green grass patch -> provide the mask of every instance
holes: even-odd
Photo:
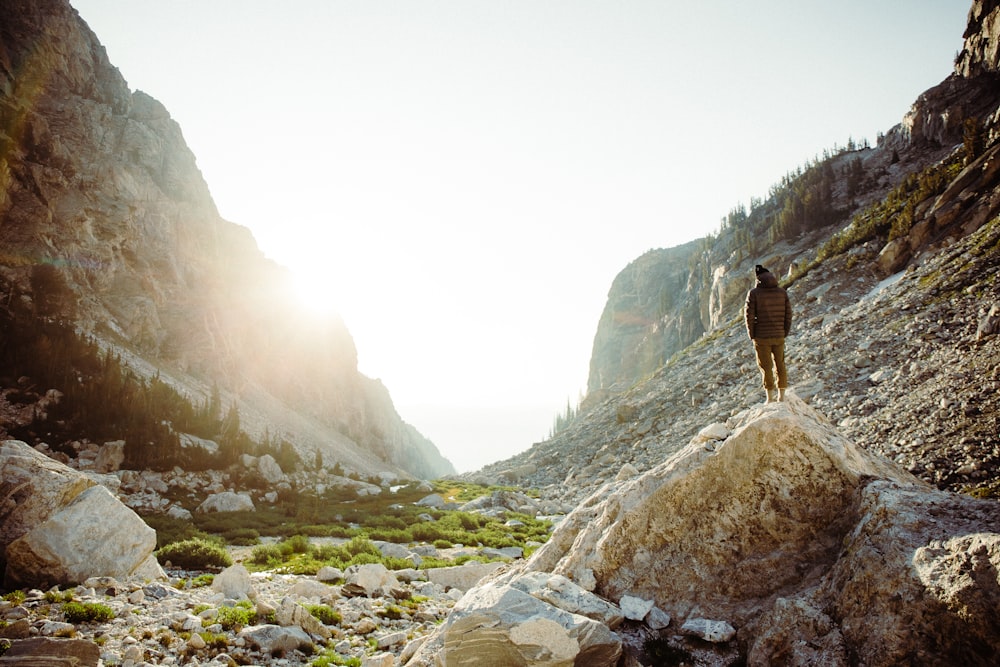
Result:
[[[253,624],[256,620],[257,616],[256,611],[247,603],[242,603],[232,607],[223,607],[219,608],[216,620],[224,629],[229,630],[238,631],[242,628]]]
[[[156,557],[161,564],[171,563],[175,567],[186,569],[199,569],[222,568],[232,565],[232,560],[225,548],[216,543],[199,538],[195,538],[169,544],[156,552]]]
[[[90,603],[68,602],[63,605],[62,610],[64,616],[67,622],[76,624],[92,622],[106,622],[114,618],[115,615],[112,609],[106,605],[99,603]]]
[[[340,612],[326,605],[316,604],[314,605],[304,605],[308,612],[325,625],[337,625],[341,623],[342,619]]]

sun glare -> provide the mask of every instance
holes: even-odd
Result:
[[[296,298],[299,306],[308,313],[315,316],[325,317],[339,315],[334,293],[329,280],[316,273],[294,270],[292,274],[292,282]]]

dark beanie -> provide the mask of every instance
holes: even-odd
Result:
[[[766,268],[759,264],[755,266],[755,275],[758,276],[763,273],[765,273],[769,272]]]

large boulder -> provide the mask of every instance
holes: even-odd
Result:
[[[6,547],[5,585],[29,585],[56,584],[62,586],[76,584],[94,576],[109,576],[121,579],[160,579],[165,575],[153,556],[156,544],[156,533],[131,510],[119,501],[104,486],[94,486],[79,494],[74,501]]]
[[[8,440],[0,444],[0,529],[0,546],[5,547],[44,521],[56,511],[69,503],[87,488],[94,486],[95,482],[82,474],[37,451],[21,441]]]
[[[35,637],[13,641],[0,660],[0,666],[7,665],[29,667],[37,666],[54,667],[64,666],[83,667],[97,667],[100,663],[100,647],[92,641],[83,639]]]
[[[994,612],[1000,603],[1000,504],[939,491],[891,463],[848,442],[825,418],[793,396],[787,402],[757,406],[729,419],[726,439],[709,443],[696,436],[687,447],[639,477],[606,485],[567,517],[529,561],[512,566],[468,591],[444,626],[431,635],[407,665],[464,664],[465,657],[490,647],[520,664],[614,664],[609,662],[581,662],[554,648],[526,651],[510,637],[522,620],[560,606],[559,599],[543,591],[554,586],[576,601],[581,596],[564,579],[604,600],[652,602],[658,616],[676,618],[685,642],[720,642],[746,659],[746,664],[989,665],[1000,652],[1000,625]],[[610,633],[618,614],[605,619],[589,615]],[[625,649],[638,657],[643,648],[630,642],[626,627]],[[642,620],[650,629],[665,623]]]
[[[273,485],[285,480],[285,475],[278,463],[270,454],[265,454],[258,459],[257,463],[258,469],[262,477],[269,483]]]
[[[34,586],[76,584],[90,577],[107,576],[123,579],[156,579],[165,575],[153,556],[157,535],[135,513],[118,500],[104,486],[97,486],[85,476],[41,454],[21,441],[6,441],[0,447],[0,469],[2,473],[3,505],[0,515],[0,537],[6,564],[4,579],[6,586]]]
[[[461,565],[428,569],[426,573],[429,581],[445,588],[454,588],[464,592],[472,588],[485,577],[503,567],[502,563],[494,561],[485,563],[477,561],[469,561]]]
[[[442,665],[615,665],[622,652],[622,640],[604,624],[581,615],[562,610],[510,585],[486,584],[469,592],[456,604],[443,629],[443,645],[438,656]]]

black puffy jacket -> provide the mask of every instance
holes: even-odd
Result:
[[[751,339],[764,338],[782,338],[788,336],[791,327],[792,315],[790,303],[786,290],[778,286],[778,282],[774,275],[769,272],[763,272],[757,276],[757,285],[748,292],[745,308],[746,328]]]

